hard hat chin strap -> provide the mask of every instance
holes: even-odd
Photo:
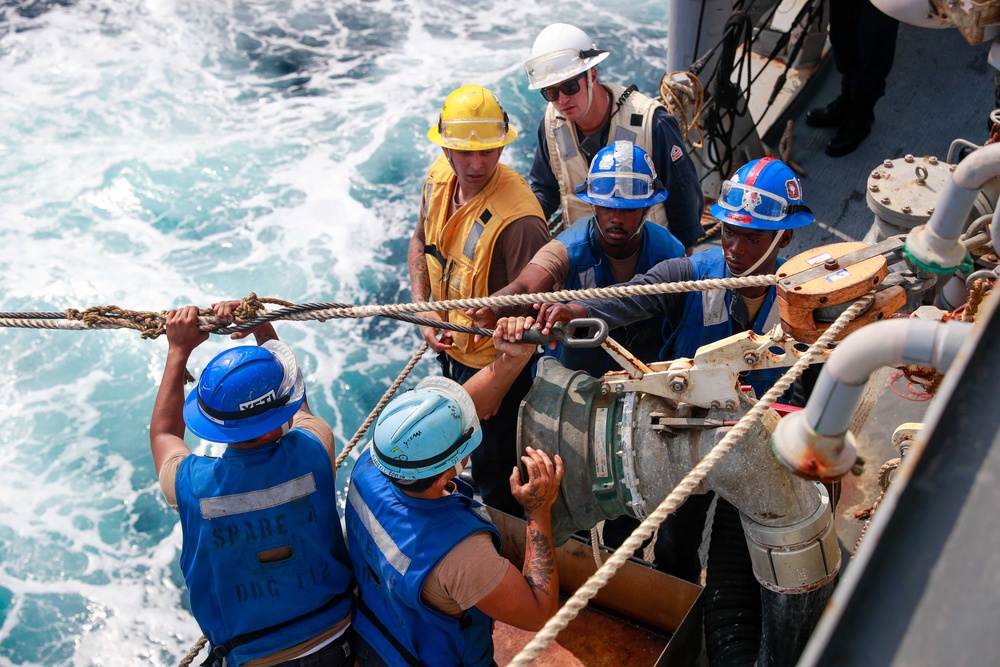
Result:
[[[603,240],[607,240],[600,223],[597,219],[597,206],[591,203],[591,207],[595,220],[595,225],[599,234]],[[648,211],[648,206],[644,211],[643,219],[640,222],[635,231],[625,242],[628,243],[641,233],[645,224],[645,211]]]
[[[742,272],[733,272],[733,277],[742,277],[750,275],[760,267],[767,259],[779,244],[784,235],[784,230],[776,230],[774,238],[766,251],[762,254],[758,260],[747,269]]]
[[[590,75],[591,70],[587,70],[586,75],[588,95],[588,103],[582,115],[581,113],[581,118],[585,116],[591,108],[593,101],[593,87]]]

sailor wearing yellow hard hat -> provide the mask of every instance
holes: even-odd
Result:
[[[549,238],[542,211],[523,177],[499,161],[504,147],[514,141],[518,135],[494,93],[479,85],[463,85],[447,96],[436,123],[428,130],[429,140],[442,147],[442,153],[432,165],[424,183],[416,228],[410,245],[409,261],[412,296],[415,301],[459,299],[485,297],[508,285]],[[516,461],[516,428],[518,404],[531,385],[530,365],[514,384],[498,414],[483,423],[483,444],[472,456],[472,472],[485,503],[507,512],[520,516],[521,509],[511,496],[507,476]],[[490,338],[476,342],[472,335],[421,326],[421,334],[431,349],[439,354],[444,376],[461,383],[494,360],[497,353]],[[469,326],[477,326],[463,311],[419,313],[423,316]]]

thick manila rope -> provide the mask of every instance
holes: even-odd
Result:
[[[318,304],[316,309],[287,313],[270,310],[268,320],[277,319],[297,321],[360,318],[410,313],[453,310],[494,306],[516,306],[612,297],[644,296],[714,290],[738,289],[744,287],[767,287],[777,284],[777,275],[759,275],[740,278],[729,278],[622,286],[540,293],[412,303],[324,308],[324,304]],[[162,323],[165,319],[165,312],[131,311],[111,306],[101,306],[82,311],[69,310],[65,313],[0,313],[0,327],[75,330],[130,328],[143,331],[143,338],[155,338],[163,333]],[[203,331],[230,332],[234,330],[213,316],[199,317],[199,328]],[[255,323],[253,319],[242,321],[239,330]]]
[[[577,615],[669,515],[673,513],[692,493],[712,469],[748,431],[770,406],[782,395],[829,343],[833,342],[847,324],[865,310],[875,298],[870,294],[859,299],[839,316],[804,354],[681,481],[674,489],[592,576],[587,580],[508,665],[508,667],[527,667]]]

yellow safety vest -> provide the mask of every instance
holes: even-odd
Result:
[[[489,296],[488,277],[495,244],[501,232],[513,221],[530,216],[545,219],[540,205],[522,176],[504,164],[498,164],[494,174],[480,193],[465,203],[449,218],[447,213],[458,181],[445,156],[441,154],[432,165],[424,185],[422,204],[425,236],[425,251],[433,300],[476,298]],[[453,331],[453,346],[448,353],[459,362],[473,368],[483,368],[495,359],[496,352],[491,339],[484,339],[473,345],[473,335]],[[471,326],[478,326],[460,310],[442,312],[449,322]]]
[[[562,229],[567,228],[580,218],[592,215],[591,206],[574,195],[574,188],[586,179],[590,166],[583,157],[579,147],[575,124],[558,116],[555,104],[549,103],[545,115],[545,127],[551,168],[559,183],[562,209]],[[610,118],[609,145],[615,141],[626,140],[642,148],[652,156],[653,116],[655,109],[662,106],[660,103],[634,90]],[[650,208],[646,219],[667,227],[666,211],[661,204]],[[610,92],[613,110],[626,88],[613,84],[601,84]]]

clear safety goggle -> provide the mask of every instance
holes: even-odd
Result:
[[[529,78],[532,82],[546,78],[550,80],[559,81],[560,77],[564,79],[577,71],[584,59],[583,52],[577,49],[563,49],[545,53],[528,60],[524,65]]]
[[[581,69],[589,69],[593,60],[608,52],[598,49],[591,49],[581,50],[570,48],[566,48],[542,54],[528,60],[525,64],[525,69],[531,84],[535,85],[547,83],[556,83],[581,72]]]
[[[758,218],[774,221],[779,221],[792,214],[801,211],[809,211],[808,207],[790,204],[786,199],[755,187],[729,181],[725,181],[722,186],[721,192],[717,202],[724,209],[735,211],[741,211]]]
[[[655,190],[662,189],[662,185],[645,174],[630,172],[615,172],[611,173],[588,175],[586,185],[588,195],[595,199],[612,199],[616,197],[626,199],[645,199],[651,196]]]
[[[506,136],[508,127],[507,122],[497,119],[472,118],[474,119],[461,119],[441,120],[438,125],[439,133],[443,142],[448,145],[459,146],[466,145],[474,141],[483,144],[494,144],[502,142]]]

